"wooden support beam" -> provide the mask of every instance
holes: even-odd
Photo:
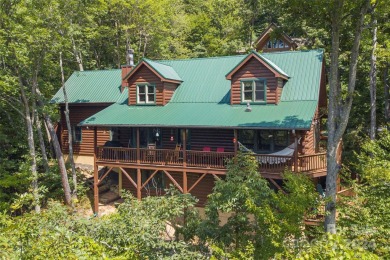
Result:
[[[213,172],[212,176],[213,175],[215,179],[220,180],[221,180],[221,178],[215,174]]]
[[[188,191],[188,192],[192,192],[190,191],[195,188],[195,186],[208,174],[206,173],[205,173],[201,175],[193,185],[192,185]]]
[[[118,171],[118,193],[120,197],[122,192],[123,187],[122,184],[123,186],[123,181],[122,177],[123,177],[121,168],[119,166]]]
[[[141,189],[145,187],[147,184],[155,175],[159,170],[155,170],[151,176],[150,174],[150,176],[144,183],[141,187]]]
[[[187,129],[184,129],[182,138],[183,146],[183,166],[186,167],[187,165],[187,149],[186,144],[187,140],[185,139],[187,139],[186,132],[187,134]]]
[[[142,184],[142,180],[141,169],[139,168],[137,168],[137,196],[138,200],[141,200],[142,198],[141,188]]]
[[[238,150],[238,140],[237,129],[234,129],[234,154],[236,157]]]
[[[122,171],[122,172],[128,179],[135,188],[137,188],[137,184],[135,182],[127,172],[121,167],[118,168]]]
[[[186,171],[183,171],[183,193],[185,194],[189,192],[188,188],[188,184],[187,173]]]
[[[96,162],[97,142],[97,129],[98,128],[94,127],[94,212],[96,216],[99,214],[99,198],[98,181],[98,166]]]
[[[137,151],[136,149],[137,163],[139,166],[140,162],[140,130],[138,126],[136,129],[136,147]]]
[[[297,174],[298,170],[298,140],[297,133],[294,133],[294,143],[295,147],[294,156],[294,170]]]
[[[100,184],[105,178],[113,169],[113,167],[110,167],[108,171],[103,175],[101,179],[98,180],[98,185],[100,185]]]
[[[179,190],[183,193],[183,189],[182,188],[172,176],[167,171],[163,170],[163,171],[167,176]]]
[[[279,190],[281,190],[284,194],[288,194],[279,186],[281,185],[279,185],[271,178],[269,178],[270,182]]]

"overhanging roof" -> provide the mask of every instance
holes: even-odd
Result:
[[[144,58],[122,79],[126,80],[139,70],[142,66],[146,66],[151,70],[158,76],[160,77],[162,81],[171,81],[175,83],[179,83],[183,81],[182,80],[175,70],[170,66],[156,62],[153,61],[145,58]]]
[[[253,57],[255,58],[262,64],[274,73],[275,77],[279,77],[287,80],[289,76],[284,71],[271,61],[264,57],[260,54],[254,51],[253,51],[249,54],[229,72],[226,76],[227,79],[231,79],[231,77]]]
[[[117,69],[115,70],[106,70],[84,71],[77,71],[73,73],[65,83],[66,90],[69,103],[112,103],[116,102],[120,95],[121,79],[121,70]],[[53,97],[50,103],[63,103],[64,101],[63,88],[61,87]]]
[[[203,127],[214,128],[248,128],[271,129],[310,129],[314,112],[317,106],[317,101],[298,101],[282,102],[277,105],[272,104],[268,105],[252,105],[252,112],[246,112],[246,105],[238,105],[232,106],[228,104],[206,103],[170,103],[164,106],[128,106],[126,100],[121,103],[116,103],[96,114],[81,122],[80,125],[85,126],[110,126],[114,127],[137,126],[170,127],[187,127],[192,128]]]

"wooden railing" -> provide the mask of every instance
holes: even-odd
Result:
[[[191,151],[187,151],[187,166],[195,167],[214,168],[226,168],[226,161],[234,157],[234,153],[228,152],[217,152],[193,151],[189,150]]]
[[[133,163],[137,163],[138,159],[141,164],[148,164],[178,166],[184,166],[184,162],[187,167],[213,168],[218,169],[222,169],[226,168],[226,161],[234,157],[234,153],[230,152],[211,152],[187,150],[186,153],[186,161],[184,161],[184,152],[181,150],[155,149],[149,149],[143,148],[139,149],[139,158],[137,158],[137,148],[106,147],[98,147],[96,157],[98,161]],[[272,172],[279,173],[286,169],[288,170],[295,171],[295,161],[294,156],[284,156],[260,154],[253,154],[260,166],[260,172]],[[298,156],[298,166],[297,170],[300,172],[311,172],[326,169],[326,153],[320,153],[318,154]]]
[[[300,172],[310,172],[318,170],[326,169],[327,165],[326,157],[326,153],[317,153],[319,154],[308,155],[304,155],[298,156],[298,164],[299,168],[298,168]]]
[[[96,156],[97,160],[101,161],[118,162],[134,163],[137,162],[137,157],[136,153],[137,149],[133,148],[110,147],[109,147],[97,147],[97,152]]]
[[[259,162],[260,166],[260,172],[284,172],[282,171],[286,169],[289,170],[293,170],[294,161],[294,157],[292,156],[284,156],[260,154],[254,154],[255,158]]]

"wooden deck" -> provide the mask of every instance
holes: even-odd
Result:
[[[235,152],[225,152],[182,150],[134,148],[96,146],[94,158],[94,195],[95,201],[94,210],[97,214],[99,207],[98,203],[99,197],[98,187],[113,169],[119,169],[126,181],[139,200],[143,197],[143,189],[159,172],[163,173],[167,181],[172,184],[183,193],[188,193],[206,196],[202,201],[206,199],[208,194],[212,192],[213,180],[221,178],[226,172],[226,166],[227,160],[231,159],[235,156]],[[282,174],[286,169],[294,172],[306,174],[312,177],[326,176],[326,153],[318,153],[320,154],[296,156],[281,156],[266,154],[251,154],[259,163],[259,172],[263,177],[269,179],[278,189],[280,187],[275,180],[283,178]],[[107,171],[101,176],[98,175],[98,166],[103,166],[107,167]],[[142,176],[142,170],[149,170],[150,174],[146,181]]]
[[[96,163],[101,166],[116,166],[120,165],[124,167],[131,166],[141,166],[146,169],[154,169],[179,170],[185,168],[190,172],[202,172],[207,169],[209,173],[222,174],[226,172],[226,162],[234,157],[234,152],[214,152],[196,151],[188,150],[185,152],[181,150],[157,149],[104,147],[97,147],[96,158]],[[326,175],[326,153],[320,153],[311,155],[300,155],[295,158],[292,156],[281,156],[266,154],[252,154],[259,163],[259,172],[267,178],[281,179],[281,173],[286,169],[291,171],[304,173],[316,177],[322,176]]]

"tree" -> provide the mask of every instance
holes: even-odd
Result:
[[[326,207],[325,228],[327,232],[336,233],[336,190],[338,174],[340,167],[337,162],[337,148],[341,140],[347,126],[355,89],[357,68],[360,42],[364,24],[364,19],[370,5],[370,0],[357,1],[356,4],[341,0],[335,0],[331,2],[329,10],[332,34],[332,40],[330,57],[329,90],[328,127],[327,160],[326,197],[328,200]],[[349,69],[346,93],[343,93],[339,70],[340,64],[340,34],[343,23],[343,19],[345,14],[353,16],[354,32],[353,36],[354,38],[351,49],[349,61]]]
[[[199,229],[199,237],[213,246],[214,250],[224,252],[225,256],[237,257],[244,256],[257,258],[270,258],[278,252],[282,252],[287,248],[286,243],[291,240],[304,238],[306,234],[303,228],[304,216],[317,207],[317,196],[313,183],[306,176],[289,173],[284,174],[284,184],[285,192],[276,192],[271,189],[266,179],[262,178],[258,170],[258,162],[251,154],[239,154],[228,163],[226,178],[216,181],[215,186],[206,206],[206,217]],[[219,218],[221,213],[229,215],[226,224],[220,225]],[[250,256],[245,253],[252,251]]]

